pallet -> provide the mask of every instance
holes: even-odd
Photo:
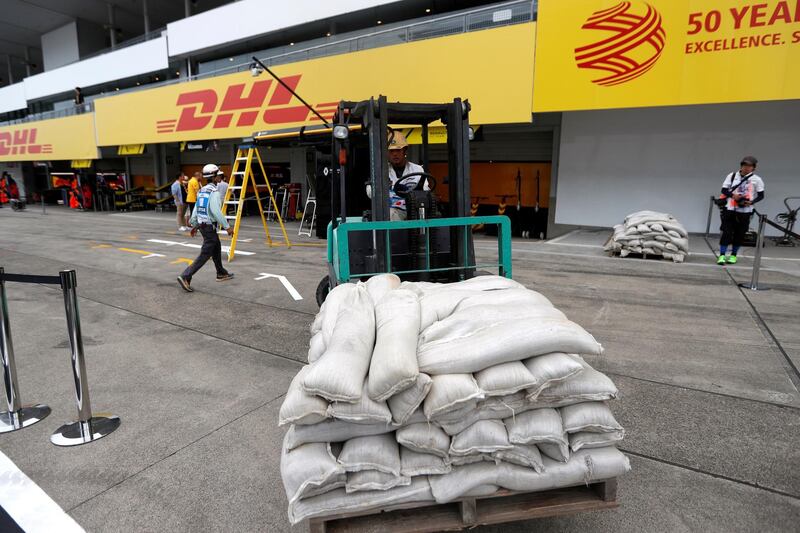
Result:
[[[467,498],[446,504],[433,504],[425,502],[398,505],[370,511],[333,515],[309,519],[309,533],[365,533],[369,532],[420,533],[443,531],[456,531],[483,525],[497,524],[615,508],[619,506],[617,499],[617,478],[590,484],[541,492],[530,492],[524,493],[502,490],[485,497]]]

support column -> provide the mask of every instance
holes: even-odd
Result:
[[[150,32],[150,24],[148,8],[148,0],[142,0],[143,10],[144,29],[144,33],[147,34]]]
[[[112,50],[116,48],[117,42],[115,18],[115,8],[114,4],[107,4],[108,12],[108,16],[109,36]]]

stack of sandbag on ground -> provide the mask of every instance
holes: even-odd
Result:
[[[606,376],[590,367],[579,354],[600,355],[603,349],[590,334],[564,316],[544,296],[504,277],[484,276],[453,284],[401,282],[395,275],[381,275],[365,283],[340,285],[331,291],[311,327],[309,362],[293,379],[280,412],[280,424],[290,426],[283,443],[281,472],[289,503],[289,516],[293,524],[310,517],[377,509],[401,503],[451,501],[459,498],[492,494],[500,488],[522,491],[538,491],[615,477],[630,469],[628,461],[615,447],[625,434],[605,402],[617,396],[617,389]]]
[[[662,256],[675,262],[682,262],[689,253],[688,240],[688,234],[683,226],[672,215],[650,211],[640,211],[628,215],[622,224],[614,226],[614,232],[607,242],[604,247],[605,251],[619,254],[622,258],[632,253],[647,255]]]

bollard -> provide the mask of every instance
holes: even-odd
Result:
[[[705,236],[706,240],[710,234],[710,229],[714,208],[717,205],[714,203],[715,197],[713,196],[710,197],[709,208]]]
[[[22,406],[19,396],[19,392],[9,319],[3,267],[0,267],[0,354],[2,358],[6,399],[8,411],[0,413],[0,433],[12,432],[34,424],[48,416],[51,410],[48,406],[40,404],[28,406]]]
[[[79,417],[77,421],[63,425],[56,432],[51,435],[51,443],[60,446],[72,446],[85,444],[101,438],[111,433],[119,427],[121,422],[119,417],[109,414],[93,416],[91,410],[85,361],[80,324],[76,286],[76,274],[74,270],[60,271],[61,285],[63,290],[68,330],[72,356],[71,360]]]
[[[42,214],[45,215],[46,213],[45,203],[44,199],[44,195],[41,195],[42,207]]]
[[[747,289],[759,291],[769,290],[769,288],[758,284],[761,258],[764,239],[765,226],[767,218],[767,215],[758,214],[759,221],[756,245],[756,250],[751,280],[751,283],[740,283],[739,286]]]

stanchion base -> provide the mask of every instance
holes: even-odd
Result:
[[[17,412],[15,417],[11,412],[6,411],[0,413],[0,433],[12,432],[32,425],[44,419],[51,413],[51,409],[46,405],[38,404],[23,407]]]
[[[750,283],[738,283],[739,287],[744,288],[751,290],[758,291],[763,291],[770,290],[770,288],[763,285],[753,285]]]
[[[59,446],[73,446],[85,444],[99,439],[113,432],[120,426],[121,422],[120,417],[109,414],[98,414],[98,416],[93,416],[89,422],[90,431],[84,431],[84,424],[79,421],[66,424],[60,427],[57,431],[52,434],[50,439],[53,444]]]

